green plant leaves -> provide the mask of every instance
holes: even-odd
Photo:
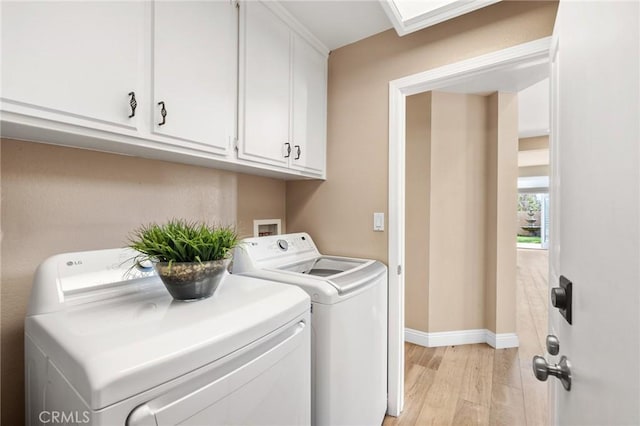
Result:
[[[180,219],[175,219],[163,224],[151,224],[142,226],[134,231],[129,238],[129,247],[144,254],[142,260],[147,260],[165,262],[203,262],[224,259],[238,243],[238,237],[234,228],[209,226],[201,222],[190,222]]]

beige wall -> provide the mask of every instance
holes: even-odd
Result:
[[[281,233],[286,233],[286,200],[285,196],[286,190],[286,182],[282,180],[274,179],[251,175],[241,174],[237,174],[238,196],[238,208],[237,227],[239,235],[243,237],[253,236],[253,221],[257,219],[281,219],[282,223]]]
[[[143,223],[178,217],[232,225],[239,218],[282,214],[285,200],[284,183],[264,178],[255,178],[219,170],[33,143],[5,140],[1,142],[2,240],[1,278],[2,384],[2,424],[13,425],[23,424],[23,322],[34,270],[41,261],[54,254],[67,251],[117,247],[125,245],[128,232]]]
[[[518,176],[521,177],[547,176],[549,176],[549,165],[540,165],[542,166],[537,166],[519,167],[518,172]]]
[[[557,7],[557,2],[533,1],[505,1],[403,37],[390,30],[336,50],[329,57],[327,182],[287,182],[287,227],[290,232],[309,231],[322,252],[372,258],[387,261],[387,232],[372,232],[372,213],[378,211],[388,213],[388,82],[394,79],[551,35]]]
[[[516,303],[516,272],[517,196],[518,106],[516,94],[496,93],[489,97],[489,149],[487,181],[487,199],[489,203],[487,210],[487,229],[486,248],[487,252],[485,292],[485,323],[487,328],[495,333],[515,333]]]
[[[539,136],[537,137],[523,138],[519,139],[518,144],[518,150],[521,151],[532,150],[545,149],[549,148],[549,136]]]
[[[430,238],[429,295],[429,332],[435,332],[484,328],[485,237],[486,203],[487,111],[486,98],[482,96],[433,92],[432,100]]]
[[[498,126],[498,94],[496,93],[488,97],[488,130],[489,142],[487,160],[488,169],[486,181],[487,183],[487,194],[486,249],[487,250],[486,261],[485,302],[485,323],[487,328],[495,331],[496,327],[496,288],[495,284],[497,275],[497,262],[496,258],[497,248],[497,230],[498,226],[497,217],[497,184],[498,174],[497,163],[498,159],[497,152]]]
[[[517,104],[515,95],[503,93],[486,96],[434,92],[407,97],[406,142],[406,241],[405,318],[407,328],[425,332],[439,332],[487,328],[495,333],[498,322],[502,333],[515,332],[515,233],[510,235],[516,215],[517,139]]]
[[[540,137],[523,138],[519,140],[518,149],[520,151],[547,149],[549,148],[549,136],[538,136]],[[539,166],[534,166],[520,167],[518,173],[518,177],[546,176],[549,176],[549,165],[541,165]]]
[[[429,268],[430,260],[429,255],[430,223],[429,216],[430,212],[431,130],[431,91],[408,97],[406,109],[406,192],[405,225],[411,232],[407,233],[405,244],[405,317],[406,327],[416,330],[429,331]]]

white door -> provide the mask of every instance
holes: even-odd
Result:
[[[240,126],[239,157],[272,165],[288,167],[290,158],[293,153],[293,145],[290,136],[290,75],[291,71],[290,54],[290,30],[285,23],[260,1],[249,1],[240,3],[241,22],[240,27]]]
[[[142,90],[141,72],[144,23],[144,2],[57,2],[3,1],[1,26],[2,74],[1,94],[3,102],[3,109],[56,120],[63,116],[65,121],[90,120],[89,126],[111,125],[136,128],[139,110],[131,119],[130,92],[137,94]]]
[[[549,194],[544,192],[541,196],[541,215],[540,213],[541,231],[540,235],[541,237],[541,247],[544,249],[548,249],[549,237],[549,222],[550,218],[549,211]]]
[[[325,169],[326,135],[327,64],[327,58],[299,36],[294,34],[293,41],[293,85],[292,104],[293,152],[291,158],[291,167],[322,176]]]
[[[236,109],[237,42],[237,8],[229,1],[200,2],[156,1],[153,5],[153,97],[152,114],[154,121],[152,128],[155,133],[179,139],[183,144],[191,142],[201,149],[222,153],[226,153],[235,135]],[[166,112],[164,120],[161,114],[162,105]]]
[[[551,188],[550,287],[557,287],[561,275],[572,282],[572,325],[550,305],[550,332],[559,338],[559,356],[565,355],[571,363],[572,384],[569,392],[553,377],[549,377],[551,423],[563,425],[627,425],[640,423],[640,223],[640,150],[640,6],[638,2],[597,1],[561,2],[554,35],[558,46],[552,57],[552,95]],[[558,362],[558,357],[545,356],[550,362]]]

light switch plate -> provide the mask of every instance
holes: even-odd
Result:
[[[384,231],[384,213],[380,212],[374,212],[373,217],[373,230],[379,232]]]

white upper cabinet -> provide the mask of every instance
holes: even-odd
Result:
[[[237,8],[229,1],[206,1],[192,2],[158,1],[153,3],[153,39],[152,122],[151,127],[153,133],[173,138],[183,143],[194,144],[200,149],[223,153],[228,151],[235,136],[237,85]],[[164,119],[161,113],[163,105],[166,112]]]
[[[326,98],[326,70],[328,51],[276,2],[247,1],[240,4],[232,0],[198,1],[172,0],[143,1],[2,1],[1,28],[0,136],[185,163],[284,178],[325,178]]]
[[[2,39],[2,109],[7,111],[49,119],[76,122],[80,120],[95,126],[113,125],[123,128],[136,129],[137,117],[131,117],[130,91],[138,95],[142,85],[142,61],[144,4],[140,2],[52,2],[8,1],[2,3],[1,35]]]
[[[298,35],[293,36],[293,80],[292,115],[292,141],[293,147],[291,165],[295,168],[309,173],[324,174],[326,153],[326,110],[327,88],[327,59],[307,42]]]
[[[241,72],[240,99],[242,122],[240,129],[239,157],[274,165],[287,166],[291,152],[290,125],[290,74],[291,70],[290,53],[290,30],[282,20],[260,2],[247,2],[241,4],[241,52],[240,62]]]
[[[245,160],[297,170],[309,177],[325,177],[326,126],[327,54],[320,51],[291,27],[289,18],[272,3],[251,1],[241,3],[240,44],[240,86],[239,157]]]

